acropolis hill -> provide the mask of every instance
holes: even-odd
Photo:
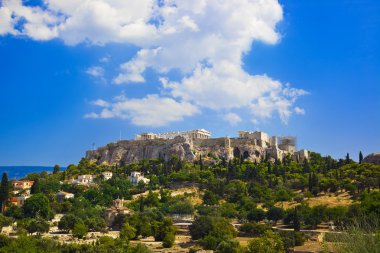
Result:
[[[211,133],[203,129],[194,130],[185,132],[153,133],[143,133],[136,136],[135,140],[122,140],[91,151],[86,151],[86,158],[95,161],[99,164],[124,164],[141,161],[145,159],[155,159],[160,158],[168,160],[174,156],[191,161],[197,159],[201,156],[206,160],[219,159],[224,159],[229,160],[235,157],[243,158],[251,161],[276,160],[281,160],[289,154],[293,160],[301,161],[308,159],[309,153],[307,150],[296,151],[295,137],[284,137],[270,136],[266,133],[258,131],[254,132],[244,131],[239,131],[238,137],[232,138],[227,137],[215,138],[211,138]]]

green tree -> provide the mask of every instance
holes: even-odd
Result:
[[[258,222],[264,220],[265,218],[265,211],[261,209],[255,208],[251,210],[250,210],[247,215],[247,219],[250,221],[254,221]]]
[[[120,232],[120,238],[128,241],[136,237],[136,229],[133,227],[127,222],[123,224],[123,227],[121,231]]]
[[[64,230],[67,232],[68,232],[74,228],[75,224],[79,223],[83,223],[82,219],[72,214],[65,214],[58,223],[58,227],[60,230]]]
[[[228,184],[226,185],[225,190],[225,194],[227,199],[231,202],[237,202],[242,198],[246,196],[247,196],[247,188],[246,183],[240,180],[233,180]]]
[[[42,233],[46,233],[48,232],[50,227],[49,223],[42,219],[33,219],[31,220],[30,220],[26,227],[26,230],[31,234],[37,232],[38,235]]]
[[[59,165],[55,165],[53,170],[53,174],[56,174],[60,172],[60,166]]]
[[[38,178],[37,177],[34,181],[34,182],[30,190],[31,195],[32,194],[36,194],[41,192],[40,182]]]
[[[221,241],[229,240],[237,236],[237,232],[228,220],[221,217],[205,216],[198,216],[190,227],[190,233],[191,237],[195,240],[200,239],[205,249],[210,249],[215,250],[218,245]]]
[[[9,197],[10,188],[9,185],[7,173],[4,172],[2,176],[2,178],[0,188],[0,194],[1,210],[2,214],[4,212],[6,203]]]
[[[299,208],[295,207],[294,210],[293,225],[294,231],[300,231],[301,225],[299,215],[297,209]]]
[[[276,207],[272,207],[268,209],[267,216],[268,220],[271,220],[275,222],[275,223],[279,220],[283,219],[284,215],[284,210],[281,208]]]
[[[38,194],[32,195],[31,197],[26,200],[23,206],[24,215],[27,217],[33,218],[40,217],[47,219],[49,217],[50,213],[50,209],[49,200],[44,194],[40,193]]]
[[[345,159],[345,164],[349,164],[351,160],[350,157],[349,153],[347,153]]]
[[[215,252],[218,253],[238,253],[243,252],[241,247],[240,246],[239,242],[236,240],[227,240],[225,241],[221,241],[218,245]]]
[[[266,231],[271,229],[271,226],[266,224],[250,222],[246,223],[244,223],[239,229],[240,231],[245,233],[250,236],[254,237],[258,237],[263,235],[265,232]]]
[[[169,232],[167,233],[166,233],[163,239],[163,247],[165,248],[169,248],[173,246],[175,241],[175,237],[174,233],[170,232]]]
[[[361,151],[359,153],[359,164],[361,164],[363,159],[363,155]]]
[[[2,214],[0,214],[0,232],[3,227],[11,225],[13,223],[13,219],[5,216]]]
[[[80,222],[79,222],[75,224],[73,229],[72,230],[72,235],[77,238],[80,239],[84,238],[87,235],[88,231],[88,227],[84,224]]]
[[[284,253],[285,251],[283,242],[280,235],[268,229],[262,237],[251,240],[248,244],[247,248],[247,252],[250,253]]]
[[[203,198],[203,204],[208,205],[214,205],[218,204],[218,200],[217,195],[212,192],[213,191],[207,190],[206,190],[204,195]]]
[[[156,241],[163,241],[166,234],[170,233],[175,234],[176,230],[174,226],[173,227],[173,222],[171,218],[163,218],[165,219],[161,222],[156,222],[154,228],[154,236]]]

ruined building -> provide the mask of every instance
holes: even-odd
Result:
[[[236,157],[258,162],[266,160],[283,160],[288,154],[293,160],[302,161],[308,158],[309,152],[305,150],[296,151],[296,139],[293,137],[282,137],[270,136],[266,133],[259,131],[254,132],[244,131],[239,131],[238,137],[232,138],[227,137],[215,138],[211,138],[211,133],[203,129],[191,130],[193,131],[161,133],[143,133],[136,136],[135,140],[123,140],[116,143],[112,143],[98,149],[86,152],[86,158],[93,160],[100,164],[104,163],[109,164],[118,164],[136,162],[146,159],[154,159],[161,158],[167,160],[174,156],[190,161],[197,159],[201,156],[211,161],[221,159],[229,160]]]

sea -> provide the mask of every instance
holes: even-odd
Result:
[[[53,173],[53,167],[45,166],[0,166],[0,178],[5,171],[8,175],[8,179],[20,179],[24,178],[27,174],[34,173],[39,173],[45,171],[49,173]],[[66,168],[61,168],[62,171]]]

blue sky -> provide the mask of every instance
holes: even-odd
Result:
[[[380,3],[375,0],[300,1],[296,0],[268,1],[265,6],[235,4],[234,14],[241,12],[241,19],[231,19],[230,13],[224,12],[211,0],[207,6],[195,4],[159,7],[160,18],[166,21],[160,28],[160,19],[153,19],[149,10],[150,0],[141,1],[141,5],[121,0],[134,13],[119,22],[140,26],[120,31],[116,20],[104,20],[109,27],[100,26],[101,18],[94,25],[89,17],[99,12],[86,13],[90,8],[106,12],[105,6],[88,6],[80,13],[81,6],[69,6],[73,1],[67,1],[68,6],[61,6],[57,0],[49,0],[50,6],[42,6],[40,1],[26,1],[6,0],[0,8],[0,165],[66,165],[77,162],[92,145],[101,146],[119,139],[120,131],[123,139],[130,139],[142,131],[165,131],[204,128],[210,130],[214,136],[236,136],[238,130],[262,130],[272,135],[297,135],[299,147],[341,158],[348,152],[355,160],[360,149],[365,154],[380,151],[380,15]],[[65,16],[65,22],[53,13],[59,12]],[[167,14],[170,8],[177,8],[175,14]],[[143,17],[144,25],[136,22]],[[122,8],[108,4],[109,8]],[[198,8],[207,14],[197,13]]]

